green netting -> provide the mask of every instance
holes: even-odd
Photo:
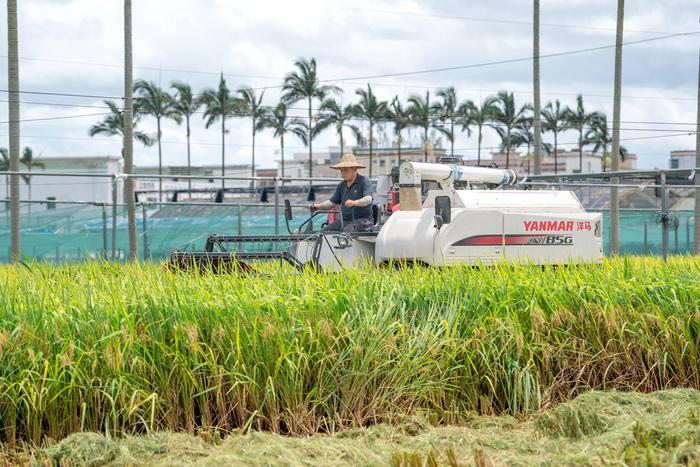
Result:
[[[140,207],[137,211],[137,226],[140,256],[144,254],[144,238],[147,238],[149,256],[154,259],[167,258],[174,249],[185,251],[201,251],[209,233],[237,235],[275,234],[275,206],[234,206],[213,204],[208,206],[170,205],[149,207],[146,212],[146,236],[143,227],[143,212]],[[39,261],[62,262],[78,261],[90,258],[112,258],[112,210],[110,206],[105,207],[106,218],[103,223],[103,207],[88,205],[63,205],[57,202],[55,210],[34,205],[30,213],[28,206],[22,206],[21,217],[21,241],[22,255]],[[117,207],[115,259],[124,260],[128,254],[128,237],[126,212],[125,207]],[[10,246],[9,225],[9,212],[0,210],[0,262],[8,262]],[[294,208],[295,218],[291,225],[295,228],[303,219],[304,208]],[[286,233],[284,218],[280,207],[279,232]]]
[[[22,206],[21,225],[22,255],[41,261],[60,262],[80,261],[89,258],[111,258],[112,232],[112,209],[105,206],[106,222],[103,222],[103,207],[90,205],[69,205],[57,203],[55,209],[34,205],[31,212],[28,205]],[[202,250],[208,234],[213,233],[235,235],[275,234],[274,207],[217,205],[197,206],[182,204],[149,207],[146,213],[148,248],[151,259],[167,258],[173,249],[188,251]],[[621,253],[661,255],[662,230],[656,219],[659,212],[651,210],[621,210],[620,221]],[[679,211],[679,228],[669,234],[670,254],[685,254],[693,251],[692,237],[693,227],[692,212]],[[115,258],[122,260],[128,255],[127,225],[125,207],[118,207]],[[0,263],[9,261],[9,212],[0,208]],[[143,215],[140,207],[137,213],[140,255],[144,253]],[[609,253],[609,212],[604,212],[604,241],[606,253]],[[304,209],[295,207],[295,227],[305,217]],[[279,233],[286,233],[284,218],[279,216]]]

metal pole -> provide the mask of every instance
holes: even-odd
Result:
[[[696,122],[696,147],[695,170],[694,216],[695,223],[694,226],[694,233],[693,237],[694,241],[694,251],[695,255],[700,255],[700,57],[699,60],[698,92]]]
[[[611,171],[615,172],[619,170],[620,132],[621,98],[622,76],[622,52],[624,16],[624,0],[618,0],[617,5],[616,45],[615,52],[614,81],[613,121],[612,136],[612,150]],[[610,248],[611,254],[615,256],[619,254],[619,189],[614,185],[619,183],[619,177],[613,177],[611,181],[610,212]]]
[[[686,253],[690,254],[692,252],[691,247],[690,226],[690,218],[689,216],[686,220],[686,244],[687,242],[686,249]]]
[[[644,222],[644,251],[645,255],[648,255],[649,254],[648,245],[648,226],[647,222]]]
[[[276,178],[275,177],[274,184],[275,209],[274,216],[275,214],[275,234],[278,235],[279,233],[279,198],[278,179]]]
[[[103,256],[104,260],[108,260],[108,242],[107,225],[107,221],[106,206],[103,202],[101,206],[102,210],[103,234]]]
[[[667,216],[668,216],[668,193],[666,185],[666,175],[663,171],[660,176],[661,180],[661,200],[662,204],[661,208],[662,222],[662,252],[664,263],[667,259],[669,250],[669,236]]]
[[[144,261],[150,259],[150,254],[148,242],[147,223],[147,219],[146,204],[141,202],[142,210],[142,224],[143,224],[142,228],[143,232],[143,257]]]
[[[242,224],[241,209],[241,205],[237,206],[237,221],[238,235],[242,235]]]
[[[534,140],[534,173],[538,175],[541,174],[541,147],[542,143],[541,126],[541,118],[540,77],[540,0],[534,0],[533,11],[533,68],[534,116],[533,120]]]
[[[115,176],[112,181],[112,223],[111,260],[115,262],[116,256],[116,251],[117,229],[117,204],[118,200],[117,179]]]

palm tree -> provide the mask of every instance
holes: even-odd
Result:
[[[349,123],[354,117],[354,109],[353,105],[349,104],[344,107],[333,98],[326,98],[322,103],[320,107],[320,115],[317,127],[325,129],[333,124],[340,140],[341,156],[344,151],[344,129],[348,128],[356,135],[360,130],[354,125]]]
[[[591,127],[587,132],[585,136],[585,141],[589,144],[594,144],[593,153],[596,153],[602,150],[602,167],[603,171],[607,171],[607,161],[610,154],[609,148],[612,143],[612,136],[609,130],[606,114],[598,113],[591,122]],[[619,146],[619,155],[623,163],[628,152],[626,148]]]
[[[388,108],[386,102],[377,100],[376,96],[373,92],[371,86],[367,83],[367,90],[360,88],[356,90],[356,94],[360,97],[359,102],[353,107],[355,115],[367,120],[369,128],[369,177],[372,178],[373,164],[373,129],[378,120],[386,118]]]
[[[19,106],[19,80],[18,47],[17,6],[17,0],[7,0],[8,50],[8,79],[9,101],[8,107],[9,113],[9,170],[15,172],[19,170],[20,131],[19,124],[20,115]],[[11,238],[10,261],[14,263],[19,259],[20,251],[20,201],[19,178],[14,174],[11,178],[10,195]]]
[[[29,147],[25,147],[23,151],[20,163],[26,167],[30,173],[33,167],[45,168],[44,164],[35,160],[33,154],[33,150]],[[31,189],[31,175],[23,175],[22,177],[28,188],[28,200],[30,201],[29,206],[29,212],[31,215],[31,202],[32,198]]]
[[[463,115],[462,131],[466,130],[470,132],[470,125],[476,125],[478,130],[478,142],[477,165],[480,165],[480,154],[483,135],[483,127],[492,121],[497,110],[495,97],[489,97],[481,103],[481,106],[477,106],[473,101],[469,100],[460,105],[459,113]]]
[[[103,100],[110,110],[110,114],[104,117],[102,121],[91,126],[88,131],[89,136],[93,137],[97,135],[116,136],[123,138],[125,134],[124,115],[117,105],[117,104],[110,100]],[[151,146],[154,142],[152,138],[146,133],[141,131],[135,130],[133,133],[133,139],[139,142],[145,146]],[[133,121],[134,125],[140,120],[140,114],[137,110],[134,114]]]
[[[342,91],[337,86],[325,85],[321,85],[318,78],[316,62],[313,58],[310,60],[300,59],[295,62],[297,70],[290,73],[285,77],[283,87],[284,99],[289,105],[306,99],[308,106],[308,123],[306,126],[306,138],[301,140],[309,147],[309,178],[313,177],[312,143],[314,138],[318,133],[313,122],[312,108],[314,99],[322,101],[330,94]]]
[[[531,154],[530,149],[536,144],[534,128],[534,118],[530,117],[523,120],[523,121],[515,130],[513,136],[513,141],[516,148],[524,145],[527,149],[525,157],[527,164],[527,175],[530,175],[530,164],[533,154]],[[545,142],[542,149],[547,153],[549,153],[551,146]]]
[[[263,121],[265,127],[270,128],[274,130],[274,136],[280,138],[281,160],[281,176],[285,177],[284,152],[284,134],[291,133],[297,134],[300,129],[297,119],[291,118],[287,115],[287,106],[284,101],[280,101],[277,106],[267,112]]]
[[[220,77],[220,81],[217,89],[209,88],[205,89],[200,96],[200,100],[205,107],[205,111],[202,118],[205,119],[205,128],[208,128],[219,120],[221,120],[221,153],[222,191],[225,187],[225,149],[226,119],[235,115],[235,99],[232,97],[222,73]]]
[[[408,110],[411,117],[411,125],[422,128],[423,132],[424,162],[428,162],[428,132],[431,127],[434,127],[434,120],[432,114],[432,110],[430,102],[430,92],[426,91],[425,99],[416,95],[409,97],[408,101],[409,103]]]
[[[597,112],[587,113],[584,108],[582,97],[579,93],[577,97],[577,104],[575,109],[567,108],[565,111],[565,120],[568,127],[577,131],[578,133],[579,165],[579,173],[582,173],[582,157],[583,147],[586,143],[584,137],[584,132],[588,126],[590,126],[592,119],[597,118]]]
[[[558,134],[566,130],[565,112],[561,107],[560,101],[557,99],[553,105],[551,102],[547,103],[542,113],[543,128],[544,130],[552,133],[554,138],[553,152],[555,165],[554,166],[554,173],[558,173]]]
[[[264,95],[264,91],[257,96],[254,90],[249,87],[244,87],[237,90],[238,96],[236,99],[236,112],[240,115],[250,117],[252,124],[252,142],[251,165],[251,176],[255,178],[255,141],[256,133],[264,128],[265,124],[264,120],[266,113],[266,109],[262,106],[262,102]],[[253,179],[252,184],[253,191],[255,189],[255,182]]]
[[[175,81],[171,83],[171,88],[175,89],[174,104],[174,109],[186,123],[187,153],[187,175],[191,177],[191,162],[190,139],[191,135],[190,124],[190,117],[201,107],[202,103],[199,99],[194,98],[190,85],[180,81]],[[191,179],[188,179],[188,192],[191,199]]]
[[[519,109],[516,109],[513,93],[506,91],[500,91],[497,95],[495,103],[496,109],[493,120],[499,124],[495,128],[501,139],[501,150],[506,150],[506,168],[509,168],[509,164],[510,150],[515,147],[513,139],[513,130],[517,127],[521,125],[526,117],[526,112],[531,109],[530,105],[526,104]]]
[[[455,124],[461,122],[464,116],[461,112],[462,106],[458,105],[455,88],[451,86],[437,91],[437,96],[441,98],[442,102],[433,104],[432,111],[437,114],[437,118],[444,123],[449,121],[449,129],[442,126],[436,127],[439,131],[447,137],[451,145],[450,155],[454,158],[454,143],[455,135],[454,130]],[[466,128],[469,137],[472,134],[468,126]]]
[[[174,120],[179,124],[181,121],[181,116],[175,107],[175,103],[173,97],[154,83],[143,80],[137,80],[134,85],[134,90],[139,101],[139,108],[142,113],[156,117],[157,128],[156,139],[158,146],[158,173],[161,177],[162,175],[161,119],[168,118]],[[162,202],[162,178],[159,178],[159,202]]]
[[[402,134],[402,130],[408,127],[410,120],[410,112],[402,106],[401,102],[397,96],[395,96],[388,109],[387,115],[390,121],[392,122],[394,131],[397,137],[398,155],[398,165],[401,166],[401,146],[403,141]]]

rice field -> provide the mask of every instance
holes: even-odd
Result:
[[[431,426],[460,425],[476,416],[508,415],[526,419],[594,389],[648,392],[673,388],[700,388],[700,259],[676,256],[665,265],[660,259],[624,257],[596,266],[544,268],[512,264],[489,268],[409,268],[352,270],[340,274],[294,273],[292,269],[271,265],[255,276],[172,273],[159,264],[131,265],[92,263],[56,267],[40,264],[0,267],[0,440],[5,446],[49,444],[78,432],[96,432],[111,436],[151,435],[161,432],[214,433],[221,438],[236,432],[264,431],[285,435],[330,434],[400,421],[419,413]]]

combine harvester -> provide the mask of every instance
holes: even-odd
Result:
[[[397,261],[434,266],[458,264],[487,265],[502,262],[526,262],[532,264],[557,264],[600,263],[603,258],[601,213],[587,213],[572,191],[539,191],[503,189],[516,184],[516,174],[510,170],[452,165],[405,162],[400,166],[398,183],[400,199],[400,209],[390,214],[385,221],[378,221],[371,231],[358,233],[299,232],[321,212],[313,213],[294,234],[288,226],[292,218],[291,205],[285,199],[285,216],[289,235],[247,236],[209,235],[204,252],[172,252],[171,265],[187,270],[191,267],[249,271],[252,267],[251,262],[263,260],[283,260],[300,269],[310,266],[320,270],[335,270],[345,267],[371,264],[379,265]],[[437,182],[439,190],[430,190],[423,202],[421,188],[424,181]],[[245,251],[248,246],[257,244],[271,247],[270,251]],[[492,186],[499,189],[473,189],[472,185]],[[461,189],[455,189],[455,183],[462,185]]]

